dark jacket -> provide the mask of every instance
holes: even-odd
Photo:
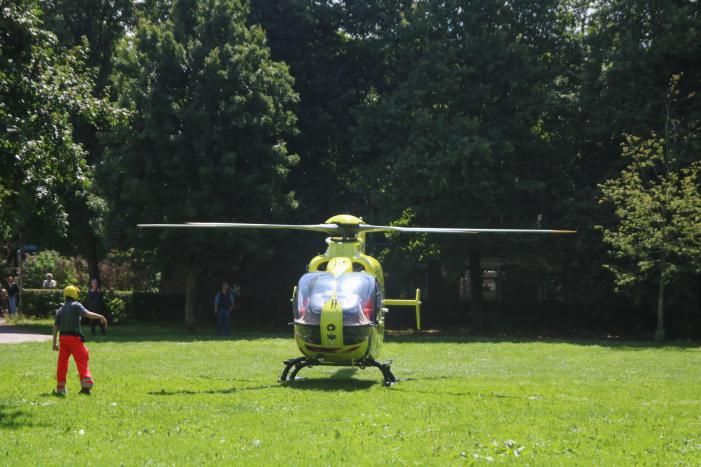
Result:
[[[86,301],[87,309],[95,313],[103,314],[105,310],[104,298],[101,290],[95,291],[94,292],[91,288],[88,292]]]

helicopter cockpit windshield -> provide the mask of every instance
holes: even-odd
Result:
[[[322,307],[333,298],[336,298],[341,306],[343,313],[343,326],[366,325],[374,322],[379,297],[377,284],[375,278],[368,274],[360,272],[347,273],[337,276],[324,272],[312,272],[302,276],[299,282],[296,303],[294,309],[295,322],[301,324],[316,325],[320,323]]]

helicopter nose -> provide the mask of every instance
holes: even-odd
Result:
[[[321,345],[324,347],[339,348],[344,345],[343,332],[343,315],[341,306],[337,298],[334,297],[326,301],[322,309],[320,320],[320,329]]]

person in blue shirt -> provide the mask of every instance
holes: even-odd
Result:
[[[216,295],[214,301],[214,313],[217,317],[217,335],[230,336],[230,325],[231,313],[234,307],[235,297],[228,282],[224,281],[221,286],[221,290]]]

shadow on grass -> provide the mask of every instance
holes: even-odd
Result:
[[[37,423],[29,412],[21,408],[4,404],[0,404],[0,430],[15,430],[26,427],[45,427],[50,425],[42,423]]]
[[[572,338],[455,335],[438,331],[437,332],[402,335],[386,335],[386,343],[417,343],[430,344],[449,343],[453,344],[500,343],[527,344],[532,343],[555,344],[567,344],[581,346],[596,346],[628,351],[654,349],[659,349],[680,351],[697,350],[701,348],[701,341],[681,340],[660,342],[640,340],[627,340],[614,337],[610,338]],[[199,328],[190,334],[184,326],[176,324],[159,325],[155,324],[117,326],[108,330],[107,336],[86,334],[86,340],[94,342],[188,342],[203,341],[207,342],[222,341],[253,341],[272,338],[293,339],[293,330],[283,331],[257,330],[253,328],[233,331],[231,337],[220,337],[215,335],[214,328]]]
[[[284,386],[291,389],[300,390],[346,392],[351,392],[361,390],[366,390],[380,383],[379,376],[382,374],[377,370],[378,380],[366,380],[356,379],[353,377],[359,370],[356,368],[340,368],[333,374],[329,376],[313,378],[299,377],[293,381],[286,382]],[[307,372],[313,371],[313,367],[302,370]]]
[[[217,336],[213,326],[201,326],[190,332],[185,325],[174,323],[144,323],[108,326],[106,335],[101,334],[99,328],[92,334],[90,324],[83,320],[82,329],[86,342],[184,342],[207,341],[232,341],[243,340],[247,341],[271,338],[287,338],[292,339],[292,331],[286,332],[280,330],[262,331],[253,329],[237,330],[233,331],[231,336],[227,337]],[[46,320],[42,322],[33,322],[29,320],[24,320],[16,324],[0,326],[0,333],[26,333],[52,335],[52,324]]]
[[[284,328],[263,330],[246,328],[234,328],[230,336],[225,337],[216,335],[215,327],[211,325],[196,326],[194,330],[189,330],[184,324],[176,323],[135,323],[108,327],[106,335],[101,335],[98,330],[94,336],[91,332],[89,326],[82,326],[87,341],[98,342],[188,342],[203,341],[207,342],[226,341],[250,341],[274,338],[287,338],[292,339],[292,333],[291,329],[285,332]]]
[[[366,390],[381,383],[380,381],[349,379],[344,380],[325,378],[317,378],[311,379],[302,378],[286,383],[285,387],[296,390],[339,392],[350,392]]]
[[[147,395],[158,396],[196,395],[211,394],[231,394],[239,392],[252,391],[258,391],[270,389],[288,389],[318,391],[349,392],[367,389],[378,384],[378,381],[354,379],[352,376],[358,370],[353,368],[345,368],[337,370],[332,376],[309,379],[300,377],[293,381],[266,385],[240,387],[234,386],[230,388],[203,390],[193,390],[183,389],[166,391],[166,390],[148,392]]]
[[[23,333],[40,334],[51,335],[52,331],[51,326],[43,323],[23,323],[21,324],[13,325],[6,325],[0,326],[0,333]]]
[[[166,391],[166,390],[148,392],[147,395],[158,396],[167,396],[190,395],[219,394],[231,394],[239,392],[254,391],[259,391],[269,389],[276,389],[282,387],[278,384],[271,384],[269,385],[265,385],[241,387],[234,386],[230,388],[203,390],[196,391],[194,390],[183,389]]]
[[[629,351],[636,350],[659,349],[681,351],[696,350],[701,349],[701,341],[686,340],[666,341],[662,342],[639,340],[629,340],[616,337],[580,338],[534,337],[521,337],[497,335],[491,336],[456,335],[439,331],[395,334],[386,335],[386,342],[393,343],[452,343],[459,344],[492,343],[497,344],[502,343],[525,344],[533,343],[554,344],[566,344],[582,346],[596,346]]]
[[[478,399],[494,398],[495,399],[531,399],[538,396],[499,394],[501,393],[481,393],[465,391],[445,390],[438,388],[430,390],[413,389],[404,387],[401,384],[392,386],[392,390],[402,392],[414,394],[423,394],[434,397],[439,396],[468,397]]]
[[[485,399],[489,398],[498,399],[517,399],[540,400],[545,397],[535,394],[508,394],[496,392],[481,392],[457,390],[440,386],[432,386],[431,389],[423,389],[419,386],[413,385],[412,382],[438,381],[445,380],[460,380],[463,378],[451,376],[429,376],[427,377],[417,377],[397,378],[397,384],[392,386],[392,390],[400,392],[422,394],[434,397],[439,396],[469,397],[479,399]]]
[[[654,349],[675,350],[679,351],[696,350],[701,349],[701,341],[684,340],[657,342],[650,340],[632,340],[611,336],[599,336],[591,338],[581,338],[534,336],[530,337],[506,335],[482,336],[470,335],[450,329],[444,330],[408,331],[388,331],[386,338],[387,343],[422,343],[427,344],[442,343],[463,344],[486,343],[523,343],[566,344],[584,346],[596,346],[628,351]],[[285,330],[281,328],[263,330],[251,327],[235,329],[230,337],[217,337],[213,326],[199,326],[191,333],[184,325],[177,323],[140,323],[120,325],[108,327],[107,335],[91,334],[89,325],[84,324],[83,329],[88,342],[141,342],[250,341],[274,338],[292,339],[293,334],[291,329]],[[47,321],[36,323],[25,320],[16,326],[3,326],[1,332],[29,332],[39,334],[51,334],[51,325]]]

